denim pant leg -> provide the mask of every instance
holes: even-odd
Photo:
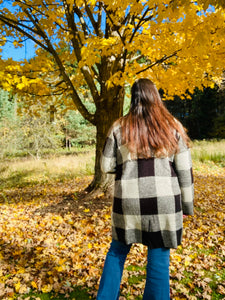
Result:
[[[119,299],[120,288],[120,284],[122,276],[124,265],[127,255],[130,251],[131,245],[126,245],[118,241],[113,240],[111,244],[110,248],[107,254],[100,283],[100,284],[97,296],[97,300],[115,300]]]
[[[144,293],[143,300],[169,300],[170,298],[169,270],[170,249],[166,248],[159,248],[155,249],[148,249],[148,260],[147,269],[146,284]]]

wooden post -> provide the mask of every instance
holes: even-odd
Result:
[[[50,110],[49,108],[50,116],[50,121],[51,123],[54,122],[55,116],[55,112],[57,111],[54,105],[50,105]]]

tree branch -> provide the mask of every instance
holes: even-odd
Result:
[[[180,50],[177,50],[172,54],[168,56],[165,55],[164,57],[158,60],[157,60],[153,63],[147,67],[142,70],[141,70],[137,72],[136,71],[136,75],[137,75],[153,67],[158,64],[160,64],[172,57],[177,55],[178,52],[182,50],[183,49],[178,49]]]
[[[85,9],[90,20],[97,36],[101,36],[100,30],[98,29],[100,29],[97,22],[95,21],[91,11],[88,5],[87,4],[85,0]]]
[[[125,45],[125,43],[124,38],[121,34],[119,30],[119,28],[122,26],[119,26],[115,25],[115,24],[111,16],[106,7],[105,5],[104,7],[104,11],[105,9],[106,14],[113,26],[116,30],[115,30],[120,38],[122,43],[123,43],[124,47]]]
[[[31,28],[30,28],[25,25],[15,21],[11,20],[6,20],[9,19],[4,16],[5,15],[0,15],[0,21],[1,21],[8,26],[11,27],[26,36],[40,46],[40,47],[49,52],[49,50],[44,44],[39,41],[33,36],[29,33],[24,30],[25,29],[20,28],[20,26],[25,28],[28,29],[34,33],[38,35],[38,33]]]
[[[74,6],[74,11],[77,15],[79,17],[80,21],[84,34],[85,38],[89,37],[88,36],[88,31],[89,29],[87,25],[84,20],[83,16],[79,8],[76,6],[75,8]]]
[[[133,39],[134,38],[136,33],[141,26],[144,21],[145,23],[144,19],[146,15],[150,10],[151,9],[147,8],[143,15],[142,16],[142,17],[139,21],[136,27],[135,27],[131,37],[129,41],[129,43],[131,43]],[[149,17],[150,19],[154,16],[153,15]]]
[[[68,26],[70,28],[71,32],[73,35],[72,42],[75,54],[78,62],[82,60],[81,52],[81,48],[79,43],[75,35],[76,32],[78,32],[76,26],[74,19],[74,15],[69,11],[69,8],[67,4],[64,0],[65,9]],[[99,95],[90,71],[89,67],[85,66],[81,68],[82,73],[90,89],[92,96],[95,102],[99,97]]]
[[[99,10],[97,24],[98,30],[100,33],[101,26],[102,17],[102,13],[103,3],[101,2],[99,2]],[[101,32],[101,33],[103,36],[103,32]]]
[[[20,1],[21,0],[15,0],[15,2],[19,3],[17,4],[22,4],[27,6],[28,9],[28,7],[34,10],[44,16],[45,16],[47,15],[43,14],[43,12],[35,8],[35,6],[39,7],[38,6],[41,4],[38,5],[34,5],[36,4],[30,5],[29,3]],[[45,7],[47,6],[45,5],[44,5]]]

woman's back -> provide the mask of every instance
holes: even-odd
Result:
[[[189,150],[180,137],[178,144],[179,146],[179,152],[171,156],[142,158],[136,157],[130,152],[127,146],[123,142],[121,125],[117,122],[112,128],[109,135],[103,152],[102,161],[102,170],[107,173],[116,173],[115,180],[114,197],[112,217],[112,231],[113,239],[118,240],[127,244],[136,243],[141,243],[153,248],[166,247],[171,248],[175,248],[181,243],[182,233],[182,221],[183,217],[182,204],[182,199],[186,214],[193,214],[193,187],[192,168]],[[181,182],[183,182],[185,190],[189,189],[188,194],[192,198],[182,198],[182,187]],[[182,170],[179,170],[181,164],[183,165]]]

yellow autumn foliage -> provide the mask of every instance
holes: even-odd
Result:
[[[30,0],[25,3],[21,1],[13,1],[13,10],[8,6],[1,5],[0,10],[1,46],[3,47],[7,37],[11,38],[15,47],[22,46],[22,40],[26,35],[36,43],[36,56],[29,61],[15,62],[11,59],[5,61],[0,59],[0,75],[2,89],[14,89],[21,93],[35,93],[41,96],[52,93],[53,85],[63,81],[62,86],[68,94],[73,85],[77,90],[78,85],[87,84],[91,90],[92,96],[96,102],[94,91],[97,92],[97,84],[105,82],[108,88],[127,82],[131,83],[137,77],[148,76],[160,87],[167,91],[169,95],[185,93],[188,87],[191,92],[197,86],[212,85],[212,79],[219,82],[223,69],[223,60],[225,56],[225,34],[224,24],[225,18],[224,9],[221,1],[173,1],[173,5],[170,0],[146,1],[113,1],[105,0],[99,5],[98,1],[72,1],[68,0],[60,3],[50,0],[45,7],[41,1]],[[22,25],[14,28],[7,21],[6,16],[18,24],[19,20]],[[34,27],[25,27],[32,20]],[[64,72],[70,79],[70,83],[65,79]],[[102,71],[105,78],[98,77]],[[107,70],[103,71],[105,62]],[[69,76],[72,71],[73,77]]]

